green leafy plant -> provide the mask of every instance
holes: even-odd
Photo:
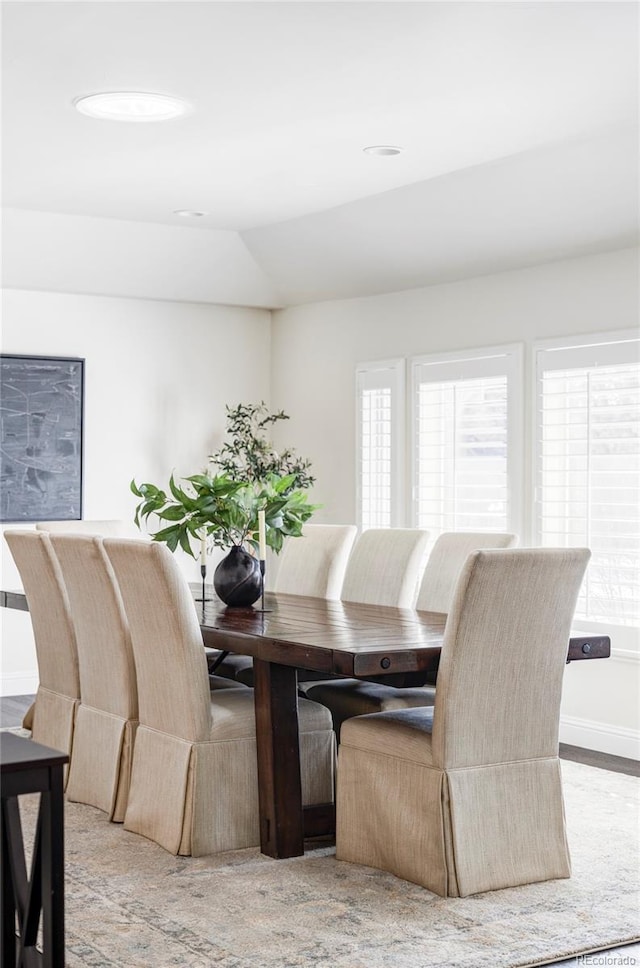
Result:
[[[135,523],[140,528],[143,521],[148,525],[150,516],[157,516],[163,526],[151,534],[154,540],[165,542],[172,552],[180,547],[193,558],[192,539],[200,542],[204,536],[216,546],[227,549],[234,545],[258,549],[258,512],[264,509],[266,544],[278,554],[286,537],[300,537],[303,525],[318,507],[308,502],[305,491],[315,480],[309,473],[310,462],[289,449],[277,453],[266,438],[265,429],[289,417],[282,411],[273,414],[262,404],[241,404],[234,408],[227,407],[227,431],[231,439],[208,460],[220,470],[213,474],[202,473],[183,478],[181,484],[171,475],[167,491],[151,483],[131,483],[131,491],[141,499],[135,510]]]
[[[227,433],[231,439],[208,458],[214,465],[233,479],[243,479],[249,482],[262,482],[271,475],[292,476],[289,490],[310,488],[315,480],[309,473],[310,460],[300,457],[290,448],[277,452],[266,435],[268,429],[280,421],[288,420],[289,416],[282,410],[271,413],[262,401],[260,404],[240,404],[232,408],[227,405]]]

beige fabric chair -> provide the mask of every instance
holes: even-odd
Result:
[[[51,534],[50,540],[59,563],[69,598],[78,651],[81,698],[76,714],[74,742],[66,793],[69,800],[90,804],[106,812],[110,820],[123,822],[127,801],[134,739],[138,721],[136,675],[130,635],[118,586],[99,537],[88,534]]]
[[[475,552],[467,560],[459,580],[446,627],[434,709],[416,708],[356,717],[344,723],[338,763],[337,859],[385,869],[443,896],[461,896],[570,875],[570,858],[566,838],[558,745],[560,702],[570,629],[578,592],[590,554],[587,549],[513,549]]]
[[[22,725],[32,731],[32,739],[68,754],[72,753],[75,713],[80,697],[80,684],[77,649],[67,593],[58,562],[47,534],[41,532],[17,529],[4,531],[4,535],[19,572],[28,603],[34,636],[38,669],[39,683],[35,702],[25,717]]]
[[[331,711],[336,735],[339,741],[342,724],[345,720],[354,716],[377,712],[419,706],[432,706],[435,699],[435,680],[426,684],[400,688],[385,683],[351,679],[338,679],[312,685],[305,689],[305,694],[310,698],[327,706]],[[440,535],[434,543],[425,567],[415,607],[419,610],[448,613],[459,575],[469,554],[476,550],[496,548],[508,548],[517,544],[517,535],[511,533],[461,532],[448,532]]]
[[[288,538],[281,553],[273,589],[274,593],[291,594],[328,599],[339,599],[349,555],[357,533],[356,525],[319,525],[305,524],[302,537]],[[236,679],[249,685],[253,683],[252,659],[247,656],[230,654],[220,661],[215,671],[220,675]],[[207,656],[210,668],[214,666],[220,654],[212,653]]]
[[[365,530],[356,542],[348,562],[341,594],[341,600],[406,608],[414,607],[419,583],[424,565],[429,534],[425,531],[415,529],[386,528]]]
[[[189,587],[171,553],[161,544],[105,538],[104,545],[120,587],[130,627],[137,674],[140,724],[137,730],[125,828],[152,839],[174,854],[195,855],[259,845],[258,791],[253,690],[241,688],[210,691],[201,632]],[[335,740],[328,711],[315,703],[300,699],[299,714],[303,800],[306,804],[332,802]]]
[[[300,595],[332,600],[340,598],[344,578],[350,554],[356,537],[357,529],[355,525],[338,525],[306,524],[301,537],[287,539],[280,555],[273,589],[275,593]]]
[[[125,537],[142,537],[133,521],[117,519],[103,520],[47,521],[37,522],[35,526],[37,530],[45,531],[51,533],[63,533],[93,535]]]
[[[449,613],[451,605],[460,573],[468,556],[475,551],[487,549],[506,549],[518,545],[518,536],[512,533],[500,532],[444,532],[435,540],[426,564],[416,602],[417,610]]]

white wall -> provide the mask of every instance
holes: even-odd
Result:
[[[1,351],[7,353],[81,357],[85,359],[84,460],[84,518],[132,518],[137,500],[129,489],[130,479],[165,484],[173,468],[180,476],[204,469],[207,455],[221,444],[225,427],[225,404],[270,399],[270,314],[266,310],[41,292],[3,290]],[[32,693],[38,681],[28,614],[0,608],[2,636],[2,695]],[[20,588],[21,584],[5,542],[2,542],[1,588]],[[199,580],[199,567],[186,555],[180,560],[190,580]]]
[[[532,340],[626,328],[638,325],[638,251],[632,248],[615,252],[571,260],[444,285],[374,297],[311,304],[275,312],[272,327],[273,405],[293,415],[286,427],[287,442],[311,458],[317,481],[313,498],[325,505],[316,519],[336,523],[355,521],[355,366],[359,362],[520,341],[525,342],[529,382]],[[563,708],[563,740],[628,756],[637,756],[640,748],[640,695],[637,659],[620,656],[610,660],[573,663],[567,670]],[[526,438],[524,447],[531,452],[531,438]],[[611,630],[612,644],[616,648],[615,630]]]

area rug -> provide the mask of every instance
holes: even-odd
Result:
[[[336,861],[334,846],[320,846],[300,858],[276,862],[251,849],[195,859],[174,857],[158,846],[109,822],[95,808],[69,803],[65,807],[67,869],[66,878],[67,968],[299,968],[523,968],[638,940],[639,864],[639,779],[563,761],[567,817],[573,864],[573,878],[456,899],[446,899],[380,871]],[[24,827],[32,826],[36,804],[33,797],[23,798]]]

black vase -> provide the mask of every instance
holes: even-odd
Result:
[[[260,596],[262,591],[260,566],[258,560],[239,546],[234,545],[226,556],[220,562],[215,569],[213,582],[216,593],[224,603],[230,606],[248,606],[254,603]]]

